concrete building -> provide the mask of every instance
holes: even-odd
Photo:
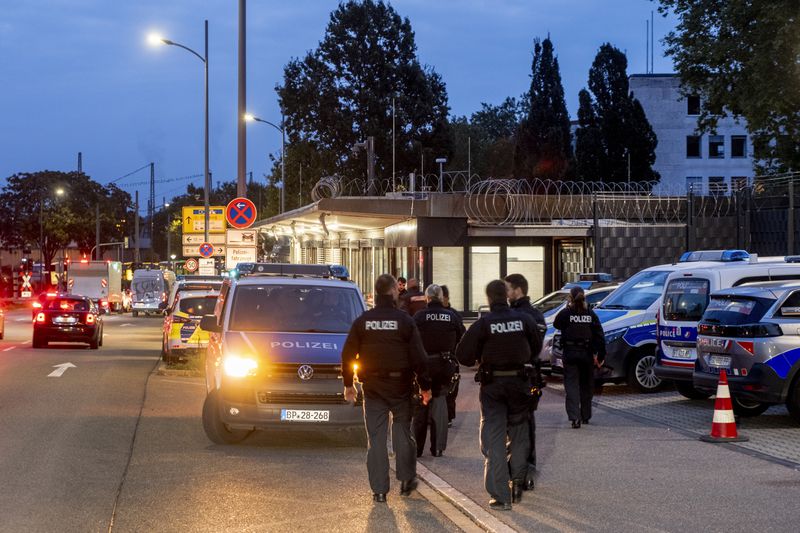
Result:
[[[752,181],[753,171],[752,143],[744,124],[729,117],[720,120],[715,134],[698,134],[696,130],[698,116],[700,112],[700,98],[696,96],[684,97],[680,91],[680,78],[674,74],[635,74],[630,77],[630,89],[641,103],[658,140],[654,169],[661,175],[661,183],[658,191],[664,194],[686,192],[690,187],[695,194],[712,195],[725,195]]]

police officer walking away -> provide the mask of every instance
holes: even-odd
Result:
[[[585,300],[584,290],[579,286],[571,288],[567,307],[558,313],[554,321],[554,327],[561,331],[561,344],[563,352],[564,380],[566,395],[566,411],[573,428],[581,428],[581,423],[588,424],[592,415],[591,407],[594,383],[594,366],[601,367],[605,357],[605,342],[603,329],[599,319],[593,311],[589,310]]]
[[[448,410],[446,397],[450,389],[451,381],[458,370],[458,364],[455,358],[455,349],[465,330],[462,320],[459,314],[443,306],[443,293],[440,286],[431,283],[426,290],[427,308],[414,314],[414,320],[418,327],[427,356],[429,374],[432,381],[432,401],[427,405],[416,406],[413,422],[418,458],[423,454],[429,424],[431,429],[431,454],[436,457],[440,457],[446,448],[448,432]]]
[[[448,427],[452,427],[452,420],[454,420],[456,416],[456,403],[460,381],[460,375],[455,377],[453,385],[447,395],[448,423]],[[447,285],[440,285],[443,295],[442,302],[444,309],[452,309],[449,299],[449,290]]]
[[[407,495],[417,487],[415,445],[411,432],[412,400],[415,379],[421,389],[422,403],[427,404],[431,397],[431,381],[428,374],[425,351],[416,325],[410,316],[396,308],[398,293],[397,281],[391,275],[383,274],[375,282],[376,301],[374,308],[364,313],[352,324],[342,352],[342,371],[345,400],[355,402],[357,392],[353,384],[355,365],[358,378],[362,384],[364,396],[363,406],[368,442],[367,465],[370,484],[375,502],[385,502],[390,483],[387,438],[390,412],[392,415],[392,438],[396,461],[396,474],[401,483],[401,495]]]
[[[543,313],[532,305],[528,292],[529,287],[527,279],[522,274],[510,274],[504,278],[506,283],[508,300],[511,308],[519,312],[524,313],[532,317],[536,323],[540,336],[543,340],[547,327]],[[531,404],[529,427],[530,449],[527,476],[523,484],[524,490],[532,490],[534,486],[534,473],[536,469],[536,457],[535,434],[536,430],[535,411],[538,402],[534,399]],[[541,375],[540,362],[537,354],[535,367],[530,386],[540,391],[545,385]]]
[[[513,311],[507,303],[505,281],[495,280],[487,284],[486,291],[491,311],[471,325],[459,344],[456,352],[459,362],[466,366],[480,365],[475,379],[481,383],[479,396],[481,415],[480,435],[481,451],[485,458],[484,484],[491,497],[489,504],[492,508],[510,510],[513,502],[521,501],[522,487],[518,481],[511,486],[511,480],[525,480],[530,446],[528,424],[531,395],[528,378],[524,365],[532,362],[541,349],[541,340],[535,323],[531,316]]]

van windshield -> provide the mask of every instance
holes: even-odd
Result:
[[[241,284],[236,290],[232,305],[230,329],[238,331],[347,333],[352,323],[364,310],[357,291],[353,289],[337,287],[282,285],[249,286]]]
[[[641,271],[632,277],[612,293],[597,309],[645,310],[661,296],[666,279],[670,272],[666,271]]]
[[[709,298],[709,280],[694,278],[692,279],[676,279],[669,282],[666,289],[663,304],[663,311],[664,319],[668,321],[699,321],[708,304]]]
[[[217,295],[212,296],[196,297],[181,299],[179,303],[179,311],[187,314],[191,316],[201,316],[213,313],[217,299]]]

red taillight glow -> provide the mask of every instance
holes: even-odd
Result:
[[[90,313],[88,313],[86,317],[86,324],[94,324],[95,322],[95,318],[94,314]]]
[[[43,312],[39,312],[36,317],[36,322],[41,323],[45,322],[45,315]]]
[[[39,302],[33,302],[33,308],[37,309],[38,308],[42,308],[42,304]]]
[[[107,300],[100,300],[100,305],[105,308],[109,307],[109,304]]]
[[[736,341],[739,346],[748,352],[752,355],[754,355],[754,342],[752,341]]]

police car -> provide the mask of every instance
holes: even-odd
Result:
[[[206,361],[206,380],[207,394],[203,408],[203,425],[209,439],[218,444],[239,442],[255,429],[275,427],[360,427],[363,436],[363,414],[360,408],[345,402],[341,372],[341,352],[352,322],[365,311],[364,299],[356,284],[347,280],[348,272],[344,266],[246,263],[237,265],[238,276],[224,281],[213,315],[203,316],[200,327],[210,332]]]
[[[697,324],[706,309],[710,294],[722,289],[766,281],[785,280],[800,280],[800,262],[794,262],[794,258],[772,257],[761,258],[742,250],[685,253],[681,258],[681,262],[688,263],[695,261],[693,268],[676,271],[668,276],[664,291],[663,300],[657,317],[658,327],[658,345],[655,375],[661,379],[674,381],[679,392],[689,399],[705,399],[708,394],[695,390],[692,384],[692,376],[695,366],[696,354]]]
[[[757,416],[772,405],[784,403],[795,420],[800,422],[800,322],[800,282],[772,282],[723,290],[712,294],[699,326],[696,369],[693,373],[693,384],[696,389],[709,395],[716,391],[720,370],[724,369],[727,373],[734,413],[744,416]]]
[[[162,359],[167,362],[175,362],[191,354],[203,351],[207,348],[209,336],[208,332],[199,327],[203,315],[213,312],[219,293],[218,291],[208,290],[183,290],[177,293],[172,305],[166,312],[163,328],[162,351]]]

